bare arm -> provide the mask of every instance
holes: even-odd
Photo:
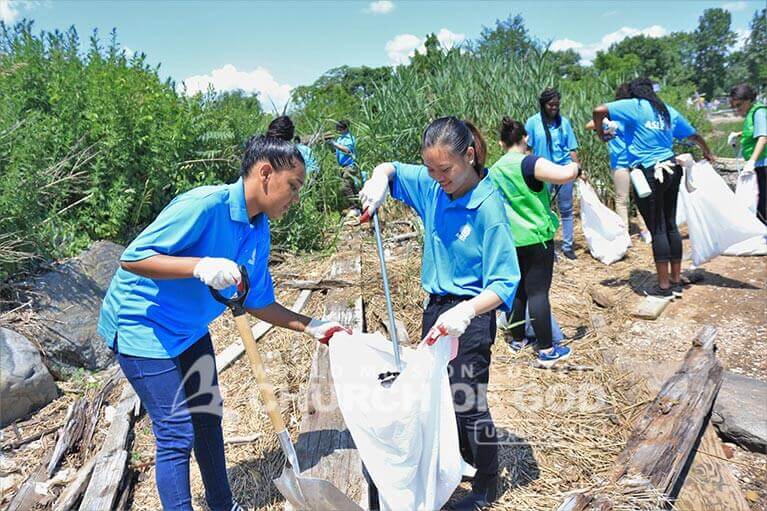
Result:
[[[503,303],[501,299],[494,291],[488,290],[484,290],[479,295],[467,301],[474,309],[476,315],[480,315],[493,310],[499,307]]]
[[[295,312],[276,302],[259,309],[248,309],[248,313],[265,322],[281,327],[290,329],[299,332],[304,332],[306,326],[311,320],[311,318]]]
[[[164,255],[157,255],[138,261],[121,261],[120,265],[122,269],[141,276],[154,279],[171,279],[192,278],[195,267],[200,260],[198,257],[180,257]]]
[[[352,151],[347,147],[333,142],[332,144],[334,148],[346,154],[351,154]]]
[[[696,133],[696,134],[687,138],[695,143],[702,151],[705,159],[710,162],[714,162],[715,158],[702,136]]]
[[[597,135],[601,140],[605,141],[606,139],[605,133],[603,127],[603,121],[605,118],[609,118],[609,111],[606,105],[602,104],[595,108],[594,108],[592,117],[593,127]]]
[[[570,151],[571,160],[577,164],[579,164],[578,154],[577,151]]]
[[[542,158],[538,158],[535,164],[534,175],[537,180],[553,184],[564,184],[574,180],[578,175],[578,164],[574,162],[566,165],[559,165]]]
[[[593,120],[591,120],[585,125],[585,129],[589,130],[593,130],[595,129],[595,125]]]

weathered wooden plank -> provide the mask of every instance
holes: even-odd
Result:
[[[85,490],[90,479],[95,463],[95,456],[89,460],[79,469],[74,478],[67,486],[61,494],[53,507],[53,511],[68,511],[74,507],[77,501]]]
[[[80,507],[80,511],[88,511],[98,509],[112,509],[122,482],[126,468],[128,453],[126,449],[135,416],[134,414],[138,397],[126,381],[114,417],[101,448],[95,458],[95,463],[91,479],[85,491]]]
[[[59,431],[57,441],[50,460],[46,468],[48,478],[53,474],[61,460],[77,442],[81,439],[86,423],[86,416],[88,408],[88,402],[84,397],[76,401],[69,406],[64,426]]]
[[[27,511],[33,509],[42,496],[35,492],[36,484],[48,481],[47,466],[52,458],[53,452],[52,450],[46,454],[41,463],[34,472],[32,472],[20,487],[6,509],[6,511]]]
[[[329,279],[302,280],[296,279],[287,281],[280,283],[285,287],[306,290],[326,290],[336,288],[352,287],[355,283],[345,280],[327,278]]]
[[[241,339],[238,339],[216,356],[216,366],[219,374],[234,363],[245,351],[245,349]],[[291,308],[295,312],[301,312],[306,304],[312,292],[311,290],[305,290],[301,292]],[[273,325],[265,322],[259,322],[251,328],[255,339],[258,340],[271,330]]]
[[[660,316],[671,301],[671,298],[662,298],[651,296],[646,296],[637,303],[635,311],[633,312],[633,316],[642,319],[647,319],[652,320],[656,319]]]
[[[318,344],[314,354],[305,396],[306,400],[296,448],[302,475],[325,479],[359,503],[367,504],[367,489],[362,473],[360,459],[340,411],[336,397],[330,367],[328,348]],[[341,279],[356,283],[354,287],[329,290],[326,300],[323,318],[335,320],[357,332],[364,330],[361,292],[359,288],[361,269],[359,256],[349,257],[340,257],[332,263],[330,279]]]

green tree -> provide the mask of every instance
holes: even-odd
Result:
[[[700,91],[706,94],[710,98],[717,93],[721,93],[725,85],[726,77],[726,63],[729,50],[736,41],[736,34],[730,29],[731,23],[731,14],[726,10],[719,8],[706,9],[700,18],[698,27],[694,33],[695,49],[695,81]]]
[[[767,9],[763,9],[755,12],[750,25],[750,34],[744,45],[743,52],[743,65],[746,72],[745,81],[762,90],[767,86]]]
[[[536,42],[531,38],[521,15],[510,15],[504,20],[497,19],[494,27],[483,26],[480,36],[473,46],[475,52],[486,56],[491,55],[509,59],[522,56],[532,49],[536,49]]]
[[[682,84],[690,80],[693,74],[692,62],[689,56],[693,54],[690,35],[682,32],[678,32],[667,36],[656,38],[641,35],[627,38],[610,46],[609,50],[598,52],[594,65],[597,69],[614,77],[631,78],[637,76],[646,76],[653,79],[673,84]]]
[[[581,80],[587,73],[586,69],[580,65],[580,55],[573,49],[569,49],[564,51],[553,51],[548,54],[559,76],[575,80]]]

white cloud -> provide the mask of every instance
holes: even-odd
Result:
[[[732,2],[728,2],[722,5],[722,8],[731,12],[744,11],[747,7],[747,1],[734,1]]]
[[[385,44],[385,49],[390,61],[393,65],[407,64],[414,55],[416,51],[422,54],[426,54],[425,42],[427,38],[418,36],[411,34],[399,34]],[[436,35],[440,44],[443,49],[448,50],[461,44],[466,38],[465,34],[455,33],[443,27]]]
[[[11,0],[0,0],[0,19],[7,24],[15,22],[19,15],[19,11]]]
[[[607,50],[611,45],[619,42],[626,38],[642,35],[652,38],[662,37],[668,34],[668,30],[664,27],[659,25],[654,25],[641,29],[630,27],[623,27],[616,31],[604,35],[599,42],[591,44],[586,44],[568,39],[560,39],[552,42],[550,49],[554,51],[561,51],[569,49],[574,49],[581,55],[581,64],[590,64],[596,56],[597,52]]]
[[[751,30],[747,28],[739,28],[734,30],[737,35],[737,39],[734,45],[734,49],[742,49],[746,42],[750,36]]]
[[[396,8],[393,2],[389,0],[377,0],[370,3],[364,12],[375,14],[387,14],[391,12]]]
[[[191,95],[200,92],[207,92],[209,85],[219,92],[224,91],[241,90],[247,93],[257,93],[262,106],[270,112],[273,108],[272,102],[278,109],[282,109],[289,99],[292,88],[289,84],[280,84],[266,68],[258,67],[252,71],[241,71],[231,64],[226,64],[222,68],[214,69],[210,74],[190,76],[183,81],[186,88],[187,93]]]
[[[133,57],[135,53],[132,49],[126,46],[123,46],[123,53],[125,56],[125,57],[129,59]]]

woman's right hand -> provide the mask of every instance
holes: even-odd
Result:
[[[364,185],[359,193],[359,197],[363,212],[366,211],[370,216],[384,203],[388,189],[389,183],[388,177],[385,173],[374,172],[372,176]]]

